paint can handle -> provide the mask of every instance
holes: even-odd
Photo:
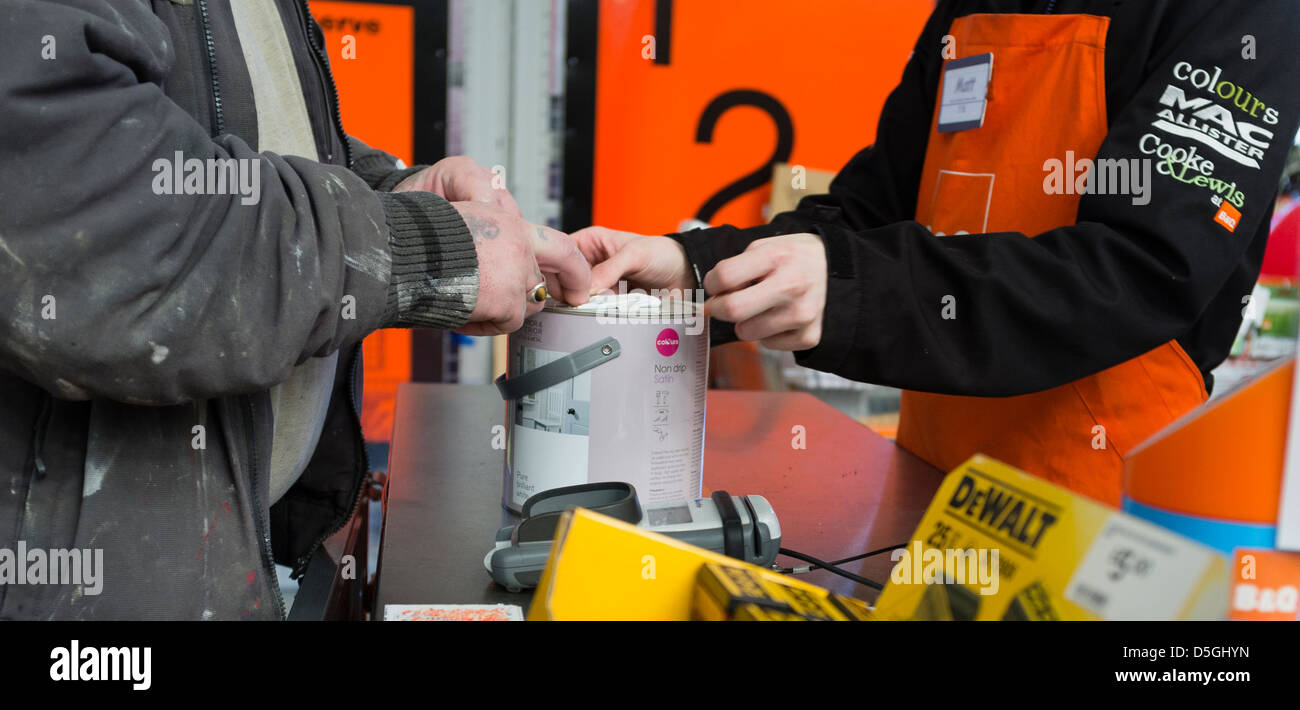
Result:
[[[618,340],[611,335],[543,366],[508,379],[503,373],[495,383],[504,400],[515,400],[561,383],[620,356],[621,348]]]

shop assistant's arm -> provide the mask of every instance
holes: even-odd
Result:
[[[1169,85],[1190,92],[1196,89],[1174,77],[1175,65],[1217,68],[1268,107],[1249,117],[1227,100],[1214,99],[1238,126],[1243,120],[1270,133],[1256,167],[1223,158],[1214,161],[1214,177],[1245,197],[1240,222],[1232,232],[1215,222],[1211,187],[1153,174],[1149,204],[1136,204],[1126,196],[1084,195],[1076,224],[1037,235],[1010,233],[936,237],[913,220],[872,227],[875,219],[905,218],[881,208],[880,183],[840,180],[846,191],[802,205],[798,211],[841,207],[840,222],[811,224],[796,219],[780,227],[817,232],[826,240],[832,263],[819,345],[797,353],[800,363],[856,379],[919,390],[955,394],[1008,396],[1061,385],[1131,358],[1187,332],[1249,255],[1259,248],[1279,172],[1300,118],[1300,96],[1291,89],[1300,61],[1289,43],[1300,25],[1300,5],[1255,2],[1245,6],[1213,5],[1182,35],[1166,37],[1153,51],[1139,90],[1115,116],[1098,158],[1142,158],[1142,136],[1159,130],[1152,127]],[[896,95],[886,109],[877,145],[889,142]],[[1259,58],[1242,59],[1241,36],[1254,36]],[[955,298],[957,318],[943,319],[945,296]],[[713,287],[719,293],[745,285],[715,278]],[[869,166],[877,161],[873,150],[854,159]],[[913,205],[900,193],[896,204]],[[1183,137],[1179,144],[1201,145]],[[840,178],[852,177],[852,164]]]
[[[1149,204],[1136,204],[1128,196],[1084,195],[1080,201],[1077,223],[1028,238],[1018,233],[935,237],[914,221],[861,231],[831,225],[821,232],[831,241],[847,244],[854,273],[852,295],[828,299],[824,322],[831,337],[798,357],[803,364],[860,379],[914,389],[955,394],[1008,396],[1060,385],[1122,362],[1183,334],[1197,322],[1228,279],[1264,235],[1278,176],[1300,119],[1300,97],[1293,89],[1300,62],[1289,40],[1300,28],[1300,5],[1255,2],[1247,6],[1217,5],[1187,33],[1158,48],[1147,77],[1129,104],[1116,114],[1098,158],[1143,158],[1143,135],[1176,138],[1152,127],[1169,87],[1196,92],[1189,83],[1175,79],[1175,65],[1218,68],[1269,107],[1252,117],[1226,100],[1214,99],[1238,126],[1244,121],[1271,134],[1256,167],[1236,162],[1204,148],[1199,152],[1216,156],[1214,177],[1245,196],[1239,224],[1232,232],[1216,221],[1211,187],[1152,172]],[[1257,59],[1242,59],[1241,36],[1253,34],[1260,50]],[[941,305],[948,294],[956,299],[958,317],[944,320]],[[857,325],[850,341],[835,339],[837,324]],[[1203,146],[1185,137],[1178,144]]]

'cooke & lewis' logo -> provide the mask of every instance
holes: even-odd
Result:
[[[673,328],[665,328],[660,332],[656,338],[656,347],[659,353],[665,357],[673,355],[677,350],[680,343],[680,339],[678,334]]]

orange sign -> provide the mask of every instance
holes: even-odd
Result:
[[[324,34],[331,70],[340,94],[340,113],[346,131],[366,143],[396,156],[409,164],[413,164],[414,124],[414,7],[375,3],[314,0],[309,5]]]
[[[331,70],[338,90],[341,117],[347,133],[412,165],[414,149],[414,7],[374,3],[313,0],[309,6],[322,29]],[[374,332],[363,342],[364,372],[363,433],[368,441],[389,441],[391,437],[396,387],[411,377],[411,334],[408,330],[392,329]]]
[[[1237,620],[1256,620],[1293,621],[1300,618],[1300,554],[1274,550],[1237,549],[1232,581],[1232,596],[1229,618]]]
[[[686,217],[747,227],[764,222],[761,209],[768,197],[773,164],[780,162],[836,172],[852,155],[872,142],[882,103],[896,84],[934,2],[927,0],[789,2],[785,0],[602,0],[599,7],[593,219],[595,224],[646,233],[673,232]]]

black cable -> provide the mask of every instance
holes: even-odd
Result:
[[[903,549],[909,547],[911,543],[907,542],[893,545],[857,555],[829,562],[832,565],[839,565],[855,561],[887,552],[899,549]]]
[[[807,562],[812,565],[860,584],[876,590],[883,590],[883,585],[874,581],[838,568],[832,564],[809,555],[784,548],[779,548],[779,554]]]
[[[898,549],[903,549],[909,546],[911,543],[901,543],[853,556],[829,562],[827,565],[836,566],[855,561]],[[795,574],[800,573],[799,568],[778,568],[778,571],[783,574]]]

